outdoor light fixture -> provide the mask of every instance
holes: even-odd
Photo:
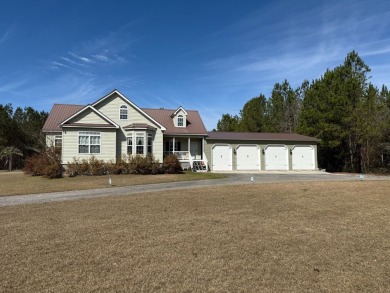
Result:
[[[265,151],[266,150],[262,149],[262,154],[265,155]]]

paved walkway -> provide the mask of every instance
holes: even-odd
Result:
[[[61,192],[21,195],[0,197],[0,206],[8,206],[26,204],[50,202],[58,201],[73,200],[84,198],[100,197],[118,195],[125,195],[150,192],[156,192],[172,190],[199,188],[213,186],[219,186],[243,184],[258,184],[284,182],[311,181],[359,181],[361,176],[354,174],[331,174],[323,172],[259,172],[251,173],[238,172],[234,173],[229,173],[228,177],[223,179],[188,181],[154,184],[129,186],[125,187],[115,187],[99,189]],[[379,176],[367,175],[363,180],[390,180],[390,176]]]

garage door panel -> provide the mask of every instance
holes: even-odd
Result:
[[[232,170],[232,150],[230,146],[228,145],[218,145],[213,147],[212,152],[212,157],[213,163],[212,161],[213,170],[218,171],[227,171]]]
[[[265,158],[266,170],[287,170],[289,169],[288,164],[288,150],[286,146],[268,146],[265,150]]]
[[[237,148],[237,170],[260,170],[260,151],[259,147],[254,145],[246,146],[242,145]]]
[[[314,170],[315,168],[315,161],[314,154],[315,151],[313,146],[297,146],[293,148],[292,155],[293,169],[296,170]]]

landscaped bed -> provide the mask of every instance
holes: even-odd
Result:
[[[126,186],[146,184],[162,183],[193,180],[214,179],[220,179],[225,177],[227,175],[212,173],[201,173],[185,172],[182,174],[169,174],[147,175],[139,175],[127,174],[115,175],[93,176],[81,176],[72,178],[68,177],[56,179],[49,179],[38,176],[30,176],[17,171],[11,172],[5,172],[0,172],[0,196],[52,192],[78,190],[81,190],[110,187],[109,178],[111,178],[112,186]]]
[[[346,182],[257,184],[172,191],[125,196],[118,196],[63,202],[6,207],[0,208],[0,232],[1,242],[0,291],[23,292],[108,292],[299,292],[388,292],[390,288],[390,198],[389,194],[390,182],[363,182]]]

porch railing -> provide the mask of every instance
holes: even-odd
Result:
[[[179,160],[190,160],[191,158],[190,153],[187,151],[170,151],[168,152],[164,152],[164,156],[165,155],[173,154],[176,155]]]

